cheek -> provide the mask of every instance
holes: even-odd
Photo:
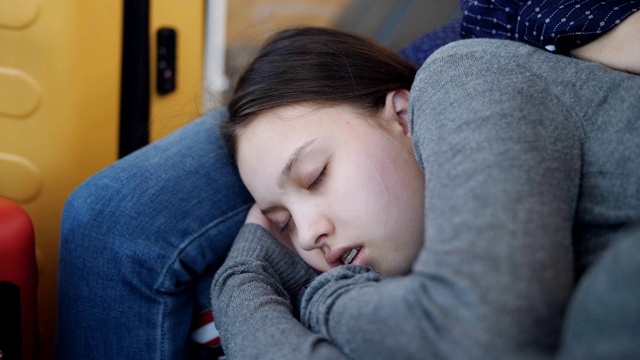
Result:
[[[342,194],[346,198],[351,197],[360,202],[359,206],[386,206],[394,190],[393,178],[395,169],[387,163],[378,159],[375,155],[363,159],[362,161],[354,165],[349,175],[345,181],[349,190],[349,194]]]
[[[343,205],[342,209],[350,209],[356,218],[352,217],[350,225],[359,224],[362,231],[366,231],[367,234],[376,233],[376,237],[396,237],[390,234],[410,236],[421,223],[415,223],[422,219],[422,193],[414,190],[420,188],[421,178],[416,171],[401,165],[399,161],[394,162],[385,154],[376,153],[372,151],[370,157],[353,166],[350,176],[343,178],[345,182],[345,190],[337,197]],[[410,230],[411,234],[404,233]]]

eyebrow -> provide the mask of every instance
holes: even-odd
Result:
[[[318,138],[314,138],[306,142],[300,146],[293,152],[284,168],[283,169],[277,183],[279,189],[283,190],[286,183],[290,178],[293,171],[301,159],[305,157],[309,152]]]

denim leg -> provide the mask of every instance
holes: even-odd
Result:
[[[559,359],[640,359],[640,225],[636,225],[618,236],[597,262],[588,270],[581,280],[572,299],[567,312]]]
[[[220,110],[193,122],[168,136],[115,163],[87,180],[68,199],[63,213],[59,265],[58,294],[59,298],[56,355],[59,359],[179,359],[188,358],[189,337],[192,317],[208,305],[208,294],[211,279],[226,255],[253,200],[243,186],[235,167],[227,158],[217,131],[217,123],[227,116],[226,111]]]

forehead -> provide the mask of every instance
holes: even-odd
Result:
[[[278,151],[295,148],[297,143],[306,141],[311,137],[323,136],[333,131],[339,123],[358,116],[349,106],[323,106],[312,104],[286,106],[267,111],[257,116],[243,129],[239,132],[237,145],[238,153],[238,163],[248,159],[255,159],[262,156],[271,157]]]
[[[355,127],[369,126],[354,109],[346,105],[330,106],[320,106],[313,104],[308,105],[291,105],[264,112],[259,115],[238,134],[237,151],[237,162],[242,180],[254,197],[258,197],[257,190],[269,186],[265,183],[275,183],[292,154],[304,144],[315,139],[330,140],[334,147],[343,142],[335,140],[346,137],[354,141],[353,124],[361,124]]]
[[[312,108],[305,106],[287,106],[264,112],[257,116],[245,127],[238,134],[237,148],[238,154],[238,164],[244,160],[265,157],[272,157],[276,152],[285,148],[298,138],[314,131],[318,131],[314,118],[318,116]]]
[[[331,121],[323,121],[334,116],[328,114],[339,113],[331,108],[320,108],[312,106],[294,105],[271,110],[259,115],[238,134],[237,151],[237,164],[243,181],[252,193],[261,182],[272,180],[280,174],[289,157],[300,145],[313,139],[326,135],[332,131]]]

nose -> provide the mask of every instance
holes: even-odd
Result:
[[[310,251],[322,247],[333,232],[333,225],[329,219],[325,216],[316,211],[308,211],[299,215],[298,219],[294,219],[296,226],[299,244],[303,250]]]

